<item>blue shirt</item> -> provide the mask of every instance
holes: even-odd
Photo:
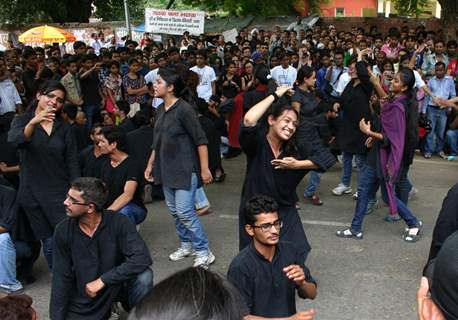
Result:
[[[429,80],[427,84],[433,95],[439,98],[446,100],[456,97],[456,93],[455,84],[452,77],[446,75],[443,79],[439,79],[435,76]],[[426,106],[428,105],[437,106],[428,95],[425,102],[423,105],[422,112],[426,112]]]
[[[16,104],[22,104],[22,102],[18,92],[14,84],[10,79],[5,79],[7,80],[0,81],[0,115],[11,112],[16,112]]]
[[[333,88],[332,96],[336,97],[340,95],[339,94],[336,90],[338,82],[343,73],[348,72],[348,68],[346,67],[333,67],[332,72],[330,83]]]
[[[327,69],[326,67],[322,67],[317,71],[316,76],[316,86],[319,91],[324,91],[325,88],[327,84],[327,81],[325,80],[326,72],[327,74]]]
[[[436,63],[440,61],[436,58],[436,54],[432,53],[433,54],[424,54],[423,57],[423,63],[421,68],[424,76],[427,79],[431,77],[434,73]],[[441,60],[445,65],[445,69],[447,69],[449,61],[449,60],[446,54],[445,53],[442,55],[443,59]]]

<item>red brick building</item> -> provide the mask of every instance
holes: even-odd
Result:
[[[378,0],[329,0],[323,2],[320,6],[320,16],[327,17],[373,17],[377,16],[377,12]],[[299,0],[295,8],[300,14],[305,16],[309,14],[309,8],[307,0]]]

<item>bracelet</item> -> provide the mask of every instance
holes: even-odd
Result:
[[[278,101],[279,99],[278,95],[274,92],[270,94],[274,97],[274,103]]]

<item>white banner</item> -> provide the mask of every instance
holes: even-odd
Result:
[[[236,41],[236,37],[238,36],[238,32],[236,28],[232,28],[234,29],[227,30],[223,32],[223,34],[225,42],[230,42],[235,43]]]
[[[187,11],[169,10],[146,8],[145,11],[145,31],[148,32],[181,35],[187,30],[190,34],[197,35],[204,33],[205,12],[201,11]]]

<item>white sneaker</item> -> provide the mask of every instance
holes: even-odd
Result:
[[[214,263],[215,259],[216,259],[212,252],[209,249],[208,252],[205,254],[198,254],[197,252],[194,262],[193,267],[200,267],[204,269],[208,269],[211,264]]]
[[[332,191],[333,194],[337,196],[340,196],[344,194],[350,194],[352,192],[352,188],[341,183],[339,183],[339,185],[335,188]]]
[[[172,261],[178,261],[190,256],[193,254],[193,250],[190,248],[185,248],[181,247],[169,255],[169,259]]]
[[[418,189],[413,186],[412,187],[410,191],[409,190],[408,198],[409,200],[413,197],[418,193]]]
[[[357,200],[358,198],[358,191],[356,191],[352,196],[354,200]]]

